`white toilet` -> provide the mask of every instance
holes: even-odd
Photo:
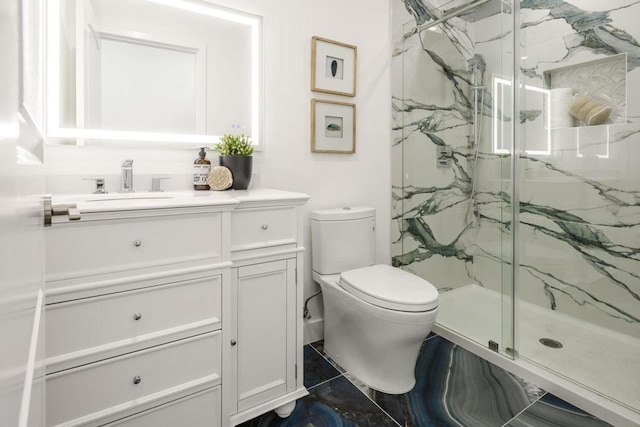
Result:
[[[312,223],[312,258],[314,279],[322,288],[324,303],[325,352],[341,366],[371,388],[390,394],[402,394],[412,389],[415,383],[414,369],[422,343],[433,327],[438,307],[438,293],[436,288],[428,282],[408,272],[386,265],[373,265],[375,253],[375,209],[370,207],[352,207],[313,211],[311,215]]]

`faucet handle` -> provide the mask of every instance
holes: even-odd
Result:
[[[165,191],[161,188],[161,180],[166,179],[171,179],[171,177],[153,177],[152,180],[152,184],[150,192],[161,192]]]
[[[88,181],[95,181],[96,186],[94,191],[93,194],[106,194],[108,193],[105,188],[105,179],[103,178],[83,178],[83,180]]]
[[[121,193],[131,193],[135,192],[133,186],[134,186],[133,179],[133,160],[128,159],[123,161],[121,169]]]

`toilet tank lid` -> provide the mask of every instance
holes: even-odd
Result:
[[[340,285],[346,290],[372,304],[394,310],[415,312],[432,310],[438,307],[438,291],[431,283],[409,272],[387,265],[380,264],[346,271],[341,274]]]
[[[371,217],[375,217],[375,208],[362,206],[358,206],[356,207],[347,207],[317,210],[311,212],[311,218],[314,220],[330,221],[347,220],[352,220]]]

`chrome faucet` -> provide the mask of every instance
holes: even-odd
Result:
[[[134,192],[133,185],[133,160],[124,160],[122,164],[121,171],[121,192],[125,193],[130,192]]]

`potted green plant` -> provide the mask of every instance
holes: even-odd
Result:
[[[243,134],[238,135],[226,134],[220,137],[220,142],[214,145],[214,149],[219,152],[219,164],[228,168],[232,172],[233,183],[230,189],[240,190],[247,189],[251,180],[252,170],[252,163],[254,148],[248,137]]]

